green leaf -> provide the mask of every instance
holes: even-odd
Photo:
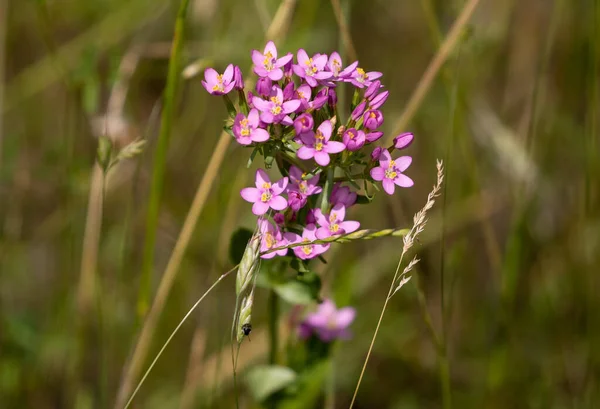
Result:
[[[240,228],[232,234],[230,241],[229,252],[229,256],[232,264],[236,265],[241,261],[246,247],[249,241],[253,235],[252,231],[246,228]]]
[[[256,156],[260,149],[259,147],[255,147],[251,153],[247,163],[247,168],[251,168],[250,167],[254,160]]]
[[[357,195],[356,205],[357,204],[368,204],[373,201],[373,197],[366,196],[362,195]]]
[[[296,280],[293,280],[282,284],[274,286],[274,291],[284,300],[292,304],[302,304],[304,305],[309,304],[315,301],[315,296],[313,288],[309,283]]]
[[[279,391],[293,383],[297,377],[296,373],[290,368],[282,366],[270,365],[272,366],[257,366],[250,370],[246,377],[246,383],[255,400],[262,402],[274,393]]]

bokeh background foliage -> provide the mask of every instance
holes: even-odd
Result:
[[[413,280],[395,297],[387,313],[355,407],[360,408],[441,408],[436,352],[423,313],[427,307],[433,328],[446,336],[454,408],[597,408],[600,397],[600,202],[599,114],[600,2],[596,0],[481,0],[464,32],[407,128],[416,135],[410,172],[416,186],[354,211],[365,228],[408,226],[435,180],[435,158],[446,159],[447,185],[420,245],[421,262]],[[125,364],[140,329],[137,306],[148,194],[177,2],[152,0],[115,1],[0,0],[0,375],[0,406],[7,408],[109,407],[113,404]],[[275,0],[193,0],[187,17],[183,64],[187,68],[178,94],[161,204],[152,288],[154,292],[220,133],[226,113],[220,102],[203,91],[196,73],[209,63],[222,69],[229,61],[247,68],[251,48],[263,49],[265,31],[280,3]],[[352,40],[362,67],[384,72],[384,83],[390,91],[384,128],[391,134],[412,92],[464,4],[461,0],[341,1]],[[234,306],[233,280],[228,279],[211,294],[167,350],[137,398],[137,407],[232,407],[229,328]],[[237,194],[254,173],[245,168],[248,151],[231,145],[215,180],[151,343],[151,357],[198,296],[229,267],[229,237],[240,226],[252,227],[255,218]],[[353,339],[335,348],[335,407],[347,408],[402,244],[398,238],[343,244],[320,267],[324,294],[358,310]],[[98,136],[107,133],[119,148],[142,136],[149,141],[144,154],[120,163],[107,178],[92,305],[82,310],[80,281],[83,247]],[[328,0],[301,0],[295,6],[282,49],[325,53],[342,49],[342,36]],[[241,367],[265,362],[266,293],[258,289],[252,341],[242,346]],[[242,391],[242,405],[253,405],[250,395]]]

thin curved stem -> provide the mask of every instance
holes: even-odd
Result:
[[[124,407],[124,409],[127,409],[135,397],[137,393],[160,357],[173,338],[179,330],[183,324],[198,306],[205,298],[221,281],[238,268],[237,264],[235,267],[220,276],[198,300],[190,309],[177,326],[163,345],[146,371],[127,402]]]

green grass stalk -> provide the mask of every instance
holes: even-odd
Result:
[[[152,285],[151,280],[153,271],[155,248],[161,197],[163,192],[167,153],[170,139],[175,112],[177,92],[181,76],[182,54],[184,39],[185,21],[190,0],[181,0],[177,14],[169,64],[166,87],[163,100],[163,110],[160,130],[153,161],[153,171],[146,224],[146,231],[139,291],[137,306],[138,318],[140,319],[146,315],[152,291]]]

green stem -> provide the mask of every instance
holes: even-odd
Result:
[[[181,57],[183,45],[185,20],[190,0],[181,0],[176,20],[168,72],[167,81],[164,97],[164,109],[162,115],[161,126],[153,163],[153,172],[146,224],[146,232],[141,276],[137,308],[139,321],[147,312],[151,291],[151,281],[154,259],[154,255],[161,197],[163,189],[167,154],[175,109],[175,102],[180,76]]]
[[[277,355],[279,342],[278,337],[278,329],[279,311],[280,307],[277,293],[276,293],[272,288],[269,292],[268,308],[269,326],[269,336],[270,342],[269,359],[269,363],[274,366],[277,362]]]

